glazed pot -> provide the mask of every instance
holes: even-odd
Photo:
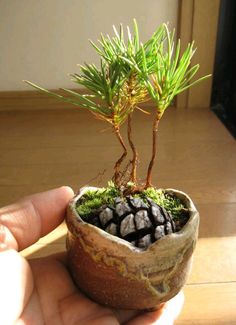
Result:
[[[190,216],[188,221],[180,231],[165,236],[152,244],[145,250],[136,247],[127,241],[108,233],[97,227],[83,221],[78,214],[76,210],[76,203],[81,196],[87,191],[95,188],[88,187],[82,189],[78,195],[69,203],[67,212],[66,221],[68,228],[67,242],[68,260],[70,270],[75,281],[78,287],[92,299],[101,304],[112,307],[124,309],[134,309],[141,310],[158,308],[158,305],[170,299],[178,293],[186,282],[191,266],[192,256],[196,243],[198,234],[199,218],[199,214],[192,201],[185,193],[171,189],[165,191],[173,193],[182,200],[183,204],[190,210]]]

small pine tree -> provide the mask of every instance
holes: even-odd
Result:
[[[196,50],[192,41],[180,56],[181,44],[179,39],[176,46],[174,42],[175,31],[170,31],[167,24],[162,24],[143,45],[139,39],[139,32],[137,24],[134,19],[133,36],[128,26],[125,40],[123,26],[120,24],[119,32],[113,25],[114,33],[113,37],[101,35],[98,45],[91,41],[90,42],[100,57],[100,67],[86,63],[80,67],[80,74],[75,73],[71,75],[73,82],[86,88],[88,93],[83,95],[76,91],[62,88],[66,95],[58,94],[45,89],[31,82],[25,81],[38,90],[65,102],[87,109],[98,118],[108,122],[111,126],[122,148],[122,154],[115,163],[113,180],[116,188],[123,192],[139,192],[152,186],[152,172],[156,157],[157,145],[157,135],[159,123],[165,111],[170,105],[176,95],[205,79],[209,77],[209,75],[193,80],[195,75],[199,69],[199,64],[192,65],[191,60]],[[138,184],[137,175],[138,152],[132,138],[132,115],[136,109],[140,109],[138,105],[151,99],[154,101],[155,113],[152,132],[152,152],[150,161],[148,166],[145,184]],[[127,155],[128,150],[119,128],[127,121],[127,139],[133,155],[130,168],[122,168],[122,164]]]

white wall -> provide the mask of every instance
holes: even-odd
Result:
[[[88,38],[96,41],[99,37],[100,32],[112,34],[112,25],[121,23],[131,26],[133,18],[137,19],[139,25],[141,37],[144,41],[150,35],[160,23],[169,21],[172,27],[177,27],[178,0],[51,0],[0,0],[0,91],[15,90],[30,90],[32,89],[21,81],[27,79],[49,88],[66,87],[74,87],[67,73],[78,72],[77,63],[89,62],[96,62],[96,54],[88,42]]]

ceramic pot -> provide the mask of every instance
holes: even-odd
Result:
[[[82,189],[78,195],[69,203],[66,220],[68,228],[67,242],[68,260],[70,269],[73,277],[78,287],[91,298],[95,301],[107,306],[124,309],[134,309],[141,310],[157,308],[162,303],[169,300],[178,293],[186,282],[191,266],[192,256],[196,243],[198,234],[199,218],[199,214],[192,201],[185,193],[172,189],[165,190],[173,193],[182,200],[184,204],[190,211],[190,217],[188,221],[180,231],[165,236],[152,244],[145,250],[140,249],[125,240],[110,234],[97,227],[83,221],[78,214],[75,207],[78,200],[86,191],[95,188],[88,187]]]

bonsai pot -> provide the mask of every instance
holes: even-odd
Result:
[[[102,197],[97,197],[96,205],[92,192],[92,202],[88,200],[84,205],[80,203],[87,198],[90,190],[95,188],[83,188],[80,192],[69,204],[66,220],[68,228],[67,245],[69,266],[75,282],[81,290],[96,302],[115,308],[144,310],[156,308],[179,292],[186,281],[191,265],[192,255],[196,242],[198,233],[199,215],[192,201],[185,193],[171,189],[157,193],[165,195],[163,201],[152,195],[156,190],[152,185],[152,174],[157,152],[157,135],[160,121],[165,111],[171,104],[177,95],[210,76],[205,76],[195,79],[199,66],[191,61],[196,50],[193,42],[183,49],[179,39],[177,44],[174,43],[175,31],[170,31],[167,24],[161,24],[146,42],[140,42],[137,22],[134,20],[133,36],[127,25],[127,37],[124,37],[124,30],[121,23],[118,31],[114,26],[114,37],[101,35],[98,45],[90,41],[100,58],[100,67],[86,63],[80,67],[80,73],[71,74],[72,80],[75,84],[85,87],[87,94],[62,87],[63,93],[52,92],[26,80],[26,82],[38,90],[59,100],[90,111],[95,117],[108,123],[123,151],[114,165],[114,174],[111,178],[118,195],[107,201],[102,190]],[[138,109],[145,113],[150,113],[138,107],[151,99],[153,101],[154,117],[152,125],[152,150],[145,181],[142,185],[138,183],[137,171],[139,156],[132,134],[133,126],[133,116]],[[120,129],[123,124],[127,124],[126,141]],[[184,204],[171,206],[176,197]],[[132,153],[128,164],[124,161],[128,158],[129,148]]]
[[[192,256],[196,243],[198,234],[199,214],[189,196],[182,192],[172,189],[167,189],[165,191],[178,197],[189,211],[189,218],[185,225],[178,231],[164,236],[153,243],[145,249],[138,248],[131,243],[116,236],[112,235],[97,227],[82,220],[76,209],[76,203],[87,191],[95,188],[88,187],[82,189],[78,195],[69,203],[67,212],[66,221],[68,228],[67,242],[68,260],[69,266],[75,282],[80,289],[88,296],[95,301],[106,306],[124,309],[133,309],[140,310],[155,309],[162,303],[167,301],[177,294],[186,282],[191,266]]]

